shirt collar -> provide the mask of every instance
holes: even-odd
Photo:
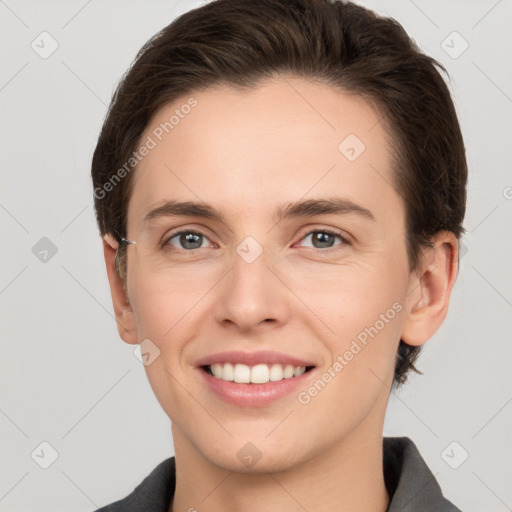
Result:
[[[383,437],[383,461],[385,482],[390,498],[390,503],[386,512],[461,512],[449,501],[443,497],[441,489],[435,477],[430,470],[412,440],[406,437]]]
[[[385,484],[390,498],[390,503],[386,512],[462,512],[443,496],[441,490],[434,476],[421,456],[415,444],[408,437],[383,437],[383,464]],[[168,512],[171,501],[174,495],[176,474],[174,456],[163,461],[125,498],[95,512],[137,512],[141,510],[150,510],[154,512]]]

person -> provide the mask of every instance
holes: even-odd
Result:
[[[175,455],[162,461],[128,496],[103,507],[100,511],[339,511],[459,511],[447,500],[411,438],[383,436],[384,417],[391,390],[403,384],[414,367],[421,348],[443,323],[458,270],[458,245],[465,211],[467,172],[464,144],[454,105],[439,62],[421,52],[398,22],[345,0],[214,0],[179,16],[144,45],[115,91],[93,155],[92,172],[95,205],[119,335],[128,344],[138,345],[150,385],[171,423]]]

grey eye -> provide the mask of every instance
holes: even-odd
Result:
[[[179,249],[184,249],[191,250],[198,249],[202,247],[207,247],[211,244],[202,245],[206,242],[210,241],[203,235],[199,233],[188,231],[182,231],[171,236],[167,241],[167,243]],[[173,240],[177,240],[177,244],[173,243]]]
[[[335,246],[335,241],[337,237],[342,243],[345,241],[341,235],[329,231],[321,230],[317,230],[311,232],[302,239],[305,240],[311,238],[312,248],[321,249],[330,248]],[[342,245],[341,243],[337,245]]]

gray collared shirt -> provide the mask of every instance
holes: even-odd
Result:
[[[386,512],[462,512],[443,496],[440,487],[435,478],[423,459],[413,441],[406,437],[383,437],[383,462],[385,482],[390,499],[390,503]],[[144,511],[159,512],[168,512],[175,490],[175,457],[170,457],[162,462],[125,498],[100,508],[94,512],[140,512]]]

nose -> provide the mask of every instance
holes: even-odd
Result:
[[[268,265],[267,256],[265,251],[253,260],[249,258],[242,252],[234,254],[232,267],[223,280],[218,290],[218,297],[215,314],[218,322],[242,332],[256,331],[281,326],[287,321],[290,315],[290,297],[287,289],[276,276],[277,272]]]

